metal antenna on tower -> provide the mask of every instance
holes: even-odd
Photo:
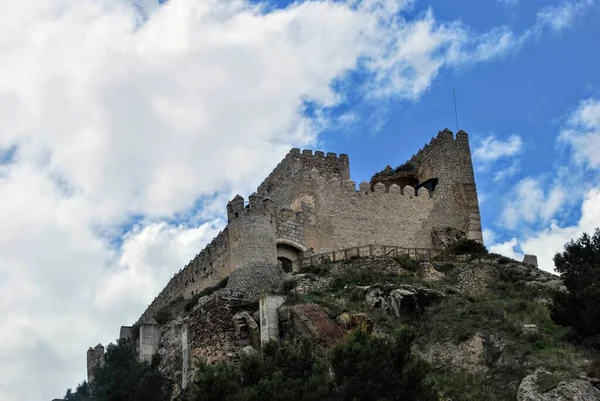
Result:
[[[455,92],[454,87],[453,89],[453,97],[454,103],[455,115],[456,125],[457,133],[459,130],[459,126],[457,112],[457,108]]]

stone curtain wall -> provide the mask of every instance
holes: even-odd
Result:
[[[299,192],[299,199],[310,200],[301,204],[304,217],[304,234],[306,247],[317,253],[326,252],[369,243],[390,244],[409,247],[431,247],[430,220],[435,201],[425,188],[421,188],[417,195],[406,188],[403,195],[400,187],[392,185],[387,193],[384,184],[378,183],[372,191],[369,181],[361,183],[357,192],[354,181],[325,177],[313,169],[310,179],[297,188]]]
[[[468,238],[483,242],[478,201],[468,136],[464,131],[458,131],[455,140],[452,131],[446,129],[438,133],[437,137],[431,139],[433,140],[409,160],[418,167],[418,174],[420,183],[432,178],[439,178],[435,193],[435,208],[431,216],[432,220],[432,226],[436,228],[453,227],[461,229],[468,234]]]
[[[195,294],[205,288],[216,284],[225,277],[230,270],[229,253],[229,230],[227,226],[211,242],[182,269],[174,275],[163,289],[155,298],[142,315],[138,321],[141,321],[147,318],[151,318],[160,310],[165,307],[172,301],[180,296],[190,298]]]

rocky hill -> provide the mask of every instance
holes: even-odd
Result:
[[[412,325],[418,333],[412,351],[429,362],[441,400],[600,400],[600,382],[586,374],[593,358],[591,352],[566,340],[567,330],[552,321],[549,311],[554,297],[567,291],[558,277],[522,263],[499,256],[485,255],[472,258],[464,256],[458,260],[419,263],[406,258],[363,258],[305,267],[295,274],[287,274],[269,282],[268,293],[282,297],[283,304],[278,308],[276,332],[282,341],[306,337],[323,352],[344,340],[348,332],[359,328],[380,336],[390,336],[399,325]],[[162,371],[177,383],[182,382],[181,339],[168,335],[184,323],[188,328],[191,360],[226,361],[233,363],[242,355],[260,348],[262,323],[257,298],[245,297],[244,289],[215,288],[214,292],[202,296],[195,305],[171,305],[168,322],[164,323],[160,349]],[[195,367],[192,362],[186,376],[193,377]]]

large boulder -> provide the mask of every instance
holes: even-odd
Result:
[[[600,386],[595,380],[586,378],[581,378],[569,381],[561,382],[556,387],[549,390],[541,388],[541,384],[545,377],[552,376],[549,372],[539,369],[532,374],[524,378],[521,383],[518,390],[517,397],[517,401],[596,401],[600,400],[600,389],[597,387]]]
[[[344,333],[337,323],[329,317],[327,312],[323,306],[316,304],[301,304],[281,308],[279,314],[281,323],[286,327],[287,334],[293,337],[302,337],[309,338],[317,344],[329,347],[335,344],[343,338]]]
[[[404,313],[414,313],[419,311],[419,295],[417,291],[414,287],[408,285],[404,285],[391,291],[388,300],[388,304],[392,312],[396,317],[400,317]]]
[[[373,308],[378,309],[382,309],[387,310],[388,306],[385,299],[385,292],[382,288],[378,287],[373,287],[366,290],[365,301],[367,305]]]

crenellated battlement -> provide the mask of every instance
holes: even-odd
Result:
[[[228,221],[230,222],[235,219],[254,214],[274,214],[274,201],[268,197],[264,197],[258,196],[255,192],[249,196],[247,205],[242,196],[236,195],[227,205],[227,211]]]
[[[349,159],[347,154],[338,154],[331,152],[315,151],[308,149],[301,150],[298,148],[293,148],[258,187],[257,194],[264,196],[268,196],[283,191],[293,185],[297,180],[302,178],[303,174],[316,167],[322,174],[326,174],[330,176],[338,176],[342,179],[350,179]]]

